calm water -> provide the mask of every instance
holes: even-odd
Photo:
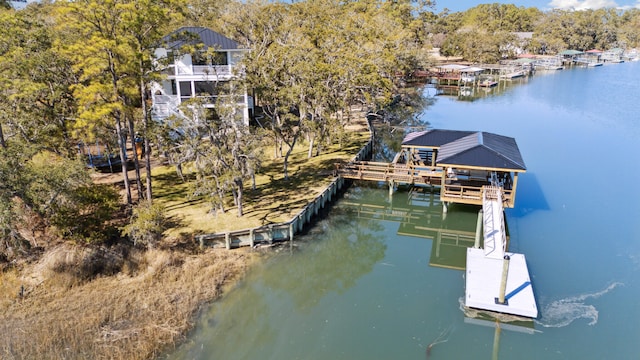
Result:
[[[506,210],[511,236],[510,250],[526,255],[541,316],[526,327],[503,328],[497,337],[492,322],[470,322],[458,304],[464,293],[463,271],[433,266],[455,258],[456,247],[444,241],[436,248],[434,239],[440,228],[460,234],[461,245],[474,230],[477,208],[453,206],[444,220],[438,199],[423,193],[397,192],[390,201],[386,188],[352,187],[321,222],[289,252],[288,248],[253,272],[222,301],[214,304],[204,314],[192,336],[170,359],[437,359],[640,359],[640,280],[640,166],[640,62],[585,69],[574,69],[536,75],[525,84],[512,86],[498,96],[487,96],[470,103],[438,96],[416,117],[435,128],[488,131],[516,138],[529,171],[520,178],[516,208]],[[433,89],[425,89],[426,98]],[[426,350],[434,342],[428,357]]]

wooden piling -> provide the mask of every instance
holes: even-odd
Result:
[[[480,248],[480,240],[482,232],[482,226],[484,214],[482,209],[480,209],[478,213],[477,223],[476,230],[474,246],[476,249]]]
[[[497,303],[505,305],[506,284],[507,282],[509,266],[510,257],[506,254],[503,259],[502,280],[501,280],[499,296],[497,299]]]

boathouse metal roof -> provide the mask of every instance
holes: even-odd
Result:
[[[204,27],[181,27],[163,38],[163,40],[167,49],[177,49],[185,45],[196,45],[201,44],[205,46],[205,48],[213,48],[216,50],[233,50],[240,49],[239,44],[235,41],[224,36],[214,31]]]
[[[561,52],[560,51],[559,55],[565,55],[570,56],[582,54],[584,53],[582,51],[574,50],[565,50]]]
[[[401,145],[406,146],[439,148],[436,161],[437,166],[465,166],[498,169],[505,169],[525,171],[526,167],[523,160],[516,142],[513,138],[486,132],[482,132],[447,130],[428,130],[407,135]]]
[[[448,71],[459,71],[469,67],[470,66],[458,64],[446,64],[444,65],[438,66],[438,69]]]
[[[473,66],[470,66],[460,70],[460,72],[465,73],[475,73],[484,71],[486,69],[482,68]]]
[[[466,136],[475,133],[471,131],[445,130],[437,129],[433,129],[424,131],[411,133],[406,135],[401,145],[412,146],[436,148]]]

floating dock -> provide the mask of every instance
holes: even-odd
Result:
[[[483,249],[467,248],[465,306],[472,308],[480,309],[534,318],[538,317],[538,311],[524,254],[506,253],[510,257],[506,284],[505,303],[501,304],[498,300],[500,292],[504,260],[485,257]]]
[[[466,269],[465,306],[473,308],[535,318],[539,316],[531,282],[524,254],[510,253],[506,251],[507,245],[502,202],[502,188],[494,186],[488,186],[483,189],[483,208],[482,212],[484,233],[484,250],[476,246],[467,249]]]

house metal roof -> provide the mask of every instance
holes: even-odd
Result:
[[[536,61],[534,58],[519,58],[515,60],[512,62],[519,64],[529,64]]]
[[[204,27],[181,27],[163,38],[163,40],[167,49],[178,49],[185,45],[196,45],[201,44],[208,48],[210,47],[216,50],[235,50],[240,49],[239,44],[235,41],[224,36],[214,31]]]
[[[525,171],[526,167],[523,160],[516,142],[513,138],[486,132],[481,132],[446,130],[430,130],[407,135],[401,145],[439,148],[435,165],[442,166],[465,166],[498,169],[505,169]]]

